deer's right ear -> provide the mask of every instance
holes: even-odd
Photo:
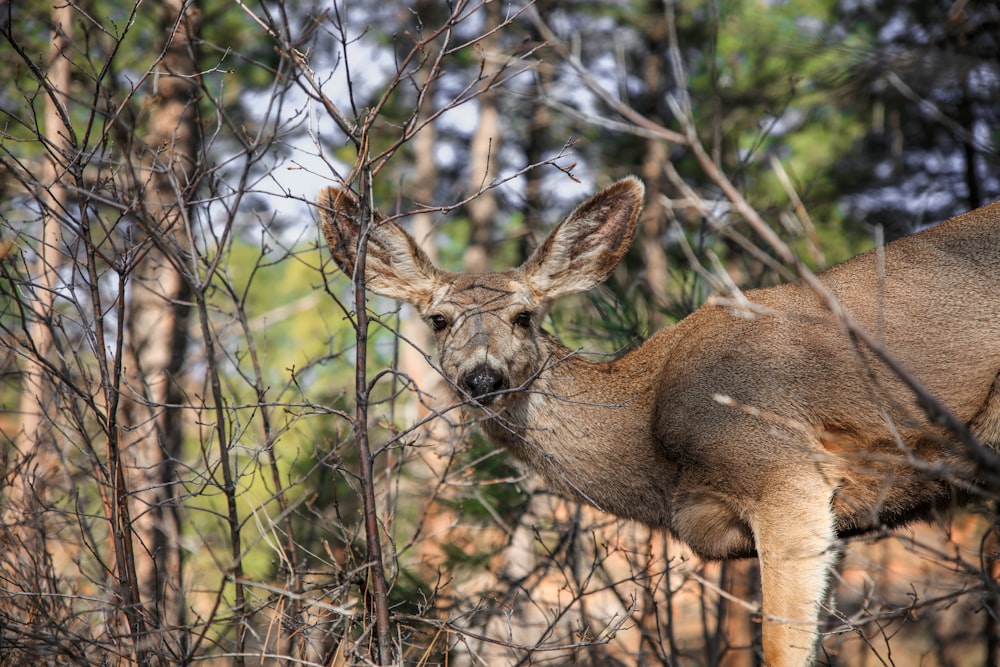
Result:
[[[365,263],[365,281],[368,289],[378,294],[413,304],[419,308],[429,304],[442,274],[430,261],[411,236],[393,222],[385,222],[381,214],[374,211],[374,226],[369,235]],[[347,190],[327,187],[320,194],[318,201],[322,228],[333,259],[348,276],[353,276],[356,264],[358,238],[362,223],[360,219],[361,208],[355,195]]]
[[[619,263],[631,244],[644,199],[644,186],[638,178],[631,177],[620,180],[596,194],[576,208],[570,215],[554,229],[522,267],[526,279],[540,297],[552,300],[564,295],[588,290],[604,281]]]

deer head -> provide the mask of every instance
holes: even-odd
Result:
[[[562,296],[587,290],[606,280],[629,248],[642,206],[644,187],[638,179],[626,177],[586,200],[556,227],[525,263],[515,269],[479,274],[454,273],[435,267],[411,236],[393,222],[388,222],[376,211],[367,239],[364,282],[372,292],[412,304],[435,333],[441,368],[453,387],[484,405],[500,404],[516,390],[526,388],[547,364],[547,339],[539,327],[553,301]],[[345,190],[329,188],[322,192],[319,199],[323,230],[334,259],[347,275],[355,274],[358,246],[364,228],[357,197]]]

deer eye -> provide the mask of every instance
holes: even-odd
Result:
[[[521,311],[514,317],[513,322],[514,325],[523,328],[529,328],[531,325],[532,315],[531,311]]]
[[[438,314],[434,314],[428,318],[430,323],[432,327],[435,331],[441,331],[448,327],[448,320],[442,315]]]

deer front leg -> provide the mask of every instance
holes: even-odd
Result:
[[[760,562],[763,599],[763,645],[765,662],[768,667],[805,667],[812,664],[818,637],[818,628],[821,605],[825,597],[830,569],[836,560],[834,519],[831,507],[833,489],[818,475],[800,479],[788,478],[796,473],[789,473],[789,477],[779,480],[750,517]]]

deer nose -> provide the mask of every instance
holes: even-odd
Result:
[[[508,384],[505,376],[489,366],[482,365],[477,367],[463,378],[461,382],[462,388],[473,397],[482,400],[478,401],[485,405],[491,403],[494,397],[492,394],[507,388]]]

